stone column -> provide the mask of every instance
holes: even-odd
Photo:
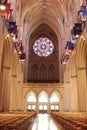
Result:
[[[17,75],[12,75],[12,84],[10,94],[10,111],[14,111],[16,108],[16,103],[15,99],[16,95],[15,97],[16,91],[16,85]]]
[[[71,75],[71,111],[78,111],[78,101],[77,88],[77,75]]]
[[[7,66],[3,66],[3,72],[2,77],[3,75],[2,84],[2,90],[1,95],[2,93],[1,97],[2,99],[1,98],[2,102],[2,106],[4,110],[9,110],[10,100],[10,95],[11,81],[11,68]]]
[[[78,91],[78,107],[79,111],[87,111],[87,83],[86,79],[87,81],[86,72],[86,68],[84,67],[79,67],[77,71],[77,83],[78,87],[77,85]]]
[[[22,95],[22,81],[17,81],[16,88],[16,109],[19,110],[23,110],[23,109],[22,106],[23,108],[22,104],[23,106]]]
[[[50,100],[48,98],[47,108],[47,112],[49,115],[50,111]]]
[[[70,107],[71,103],[70,97],[71,99],[70,90],[70,81],[67,80],[65,83],[65,90],[64,88],[65,92],[65,111],[70,111],[71,109]]]
[[[36,97],[36,112],[39,113],[39,106],[38,97]]]

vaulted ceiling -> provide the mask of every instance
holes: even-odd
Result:
[[[70,31],[73,25],[73,24],[76,20],[76,13],[79,7],[80,0],[18,0],[17,3],[18,7],[17,5],[17,24],[20,31],[20,37],[23,41],[25,47],[26,55],[27,53],[27,58],[28,60],[29,53],[29,43],[32,34],[33,38],[34,39],[41,34],[46,35],[51,38],[52,38],[52,34],[54,35],[54,39],[58,39],[58,43],[57,41],[58,47],[58,54],[59,58],[58,60],[60,69],[59,73],[60,79],[61,82],[62,80],[62,76],[63,70],[61,66],[61,56],[63,52],[65,47],[64,44],[66,41],[70,39]],[[25,75],[25,79],[26,81],[28,65],[28,61],[27,61],[25,65],[26,66]],[[49,26],[50,29],[48,29]],[[50,33],[49,31],[50,30]]]

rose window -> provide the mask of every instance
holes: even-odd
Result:
[[[44,57],[48,56],[53,53],[54,47],[53,43],[50,39],[46,38],[39,38],[34,42],[33,47],[34,53],[38,55],[39,56]]]

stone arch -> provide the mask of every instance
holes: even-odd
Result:
[[[60,99],[61,98],[63,97],[60,91],[55,89],[54,88],[50,94],[49,93],[49,98],[51,96],[53,92],[55,92],[60,95]]]
[[[36,94],[33,90],[30,90],[26,92],[25,98],[26,102],[25,100],[26,104],[26,110],[31,111],[32,110],[36,110],[37,108],[36,109],[37,104],[36,106],[37,99]]]
[[[52,92],[49,98],[50,106],[50,110],[52,111],[56,110],[57,111],[61,110],[60,109],[61,97],[60,93],[56,90],[52,91]]]
[[[12,63],[12,58],[11,45],[12,44],[10,38],[8,37],[7,36],[3,44],[2,60],[2,65],[4,66],[11,67]],[[9,58],[10,58],[10,59],[9,60]]]
[[[45,90],[41,90],[38,95],[38,101],[41,95],[42,96],[43,96],[47,98],[46,101],[47,103],[48,99],[48,94]],[[45,101],[44,100],[44,102],[45,102]]]
[[[81,36],[78,42],[77,54],[76,58],[77,62],[77,67],[81,68],[82,67],[86,67],[86,51],[87,45],[84,37],[82,36]],[[78,59],[78,57],[79,57],[79,58]]]
[[[60,93],[56,90],[52,91],[52,93],[50,95],[50,97],[54,94],[58,96],[59,96],[59,99],[61,97]]]
[[[29,90],[26,94],[26,100],[28,97],[29,96],[32,94],[36,99],[36,95],[34,91],[33,90]]]

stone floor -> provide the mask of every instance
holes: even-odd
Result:
[[[33,125],[32,126],[29,130],[63,130],[63,129],[52,117],[48,114],[38,114],[35,120],[34,121]]]

